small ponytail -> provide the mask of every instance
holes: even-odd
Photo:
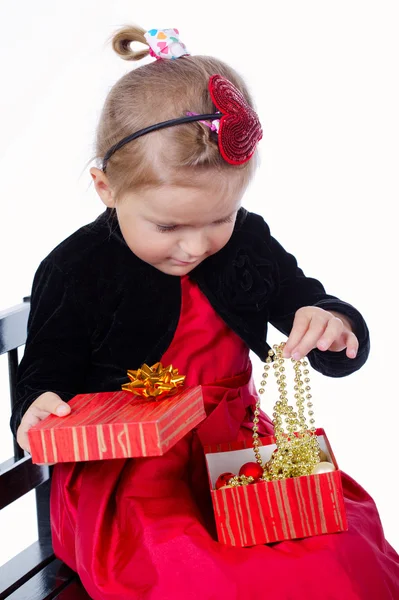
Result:
[[[113,49],[119,56],[125,60],[137,61],[149,55],[149,47],[144,36],[145,30],[138,26],[124,26],[115,33],[112,38],[112,45]],[[143,44],[147,47],[140,50],[133,50],[131,46],[132,42],[138,42]]]

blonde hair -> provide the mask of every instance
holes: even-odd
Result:
[[[158,60],[135,69],[120,78],[108,93],[99,121],[96,138],[96,158],[102,160],[107,151],[124,137],[148,126],[185,115],[189,111],[201,114],[213,113],[215,109],[208,90],[210,75],[219,74],[230,80],[242,93],[252,107],[252,102],[244,82],[234,69],[216,58],[204,56],[185,56],[175,60]],[[193,173],[211,169],[239,172],[244,181],[249,181],[254,169],[254,158],[239,167],[230,165],[224,161],[218,149],[217,136],[211,129],[198,122],[174,126],[147,134],[125,145],[112,155],[107,164],[107,175],[116,199],[128,191],[142,187],[161,185],[166,182],[172,183],[191,177]],[[112,48],[122,59],[137,61],[149,55],[149,48],[144,37],[145,30],[136,26],[125,26],[112,36]],[[144,44],[148,47],[136,51],[130,47],[134,41]]]

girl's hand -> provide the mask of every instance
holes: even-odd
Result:
[[[333,311],[329,311],[313,306],[301,307],[296,311],[292,329],[284,348],[283,355],[286,358],[293,357],[295,360],[299,360],[308,354],[311,350],[316,348],[322,351],[330,350],[336,352],[343,351],[346,347],[346,354],[348,358],[356,358],[359,345],[358,340],[353,331],[350,320],[345,316]]]
[[[21,448],[29,452],[30,453],[29,441],[27,433],[30,428],[40,422],[50,414],[53,414],[61,417],[65,416],[71,412],[71,407],[56,394],[52,392],[45,392],[36,399],[27,410],[22,419],[17,431],[17,441]]]

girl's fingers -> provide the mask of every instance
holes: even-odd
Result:
[[[358,340],[356,336],[353,332],[348,332],[346,342],[346,354],[348,358],[355,358],[357,355],[359,344]]]
[[[17,442],[22,448],[30,453],[30,450],[28,434],[29,429],[44,419],[50,414],[53,414],[59,416],[65,416],[71,412],[71,407],[56,394],[52,392],[45,392],[38,397],[27,410],[22,419],[19,427],[17,431]]]
[[[317,340],[316,347],[320,350],[324,351],[329,349],[334,342],[339,343],[339,341],[343,341],[343,337],[342,334],[344,330],[344,325],[342,321],[337,317],[333,316],[328,322],[324,332],[321,337]],[[345,348],[345,344],[343,343],[341,349]]]
[[[327,326],[328,322],[325,311],[320,311],[312,314],[310,321],[308,315],[306,315],[308,325],[304,333],[303,328],[302,319],[298,321],[299,325],[298,329],[295,321],[290,335],[291,341],[288,347],[287,353],[283,353],[283,356],[288,357],[292,356],[295,360],[299,360],[308,354],[315,347],[317,342],[323,334]],[[287,344],[284,349],[286,351]]]
[[[52,392],[46,392],[37,398],[30,408],[36,408],[45,412],[59,416],[64,416],[70,412],[71,410],[70,406],[65,402],[56,394]]]
[[[339,315],[335,315],[317,307],[305,307],[298,310],[295,316],[291,333],[285,345],[283,356],[286,358],[292,357],[296,360],[300,360],[316,347],[323,352],[329,349],[336,352],[346,349],[347,358],[355,358],[357,354],[359,345],[357,338],[353,332],[348,330],[348,326],[345,322]]]
[[[25,450],[30,453],[29,439],[27,433],[30,428],[40,422],[43,419],[39,416],[34,414],[29,408],[22,418],[21,423],[17,431],[17,441],[21,448]]]
[[[309,352],[315,348],[319,339],[322,334],[322,331],[320,327],[309,328],[309,329],[298,345],[293,349],[292,356],[295,360],[299,360],[306,356]]]
[[[292,329],[286,343],[284,347],[283,356],[287,358],[291,357],[293,351],[297,346],[304,336],[308,330],[311,318],[307,312],[300,309],[296,312],[295,316]]]
[[[317,348],[323,351],[330,349],[332,351],[338,352],[344,350],[346,347],[346,355],[350,358],[355,358],[358,352],[359,344],[357,337],[352,331],[348,331],[346,326],[339,317],[331,320],[328,325],[325,332],[318,342],[317,344]]]

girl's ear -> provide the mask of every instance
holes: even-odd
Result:
[[[95,188],[103,203],[109,208],[115,208],[115,202],[113,192],[110,187],[109,182],[107,176],[104,172],[97,168],[94,167],[90,169],[90,173],[93,180]]]

